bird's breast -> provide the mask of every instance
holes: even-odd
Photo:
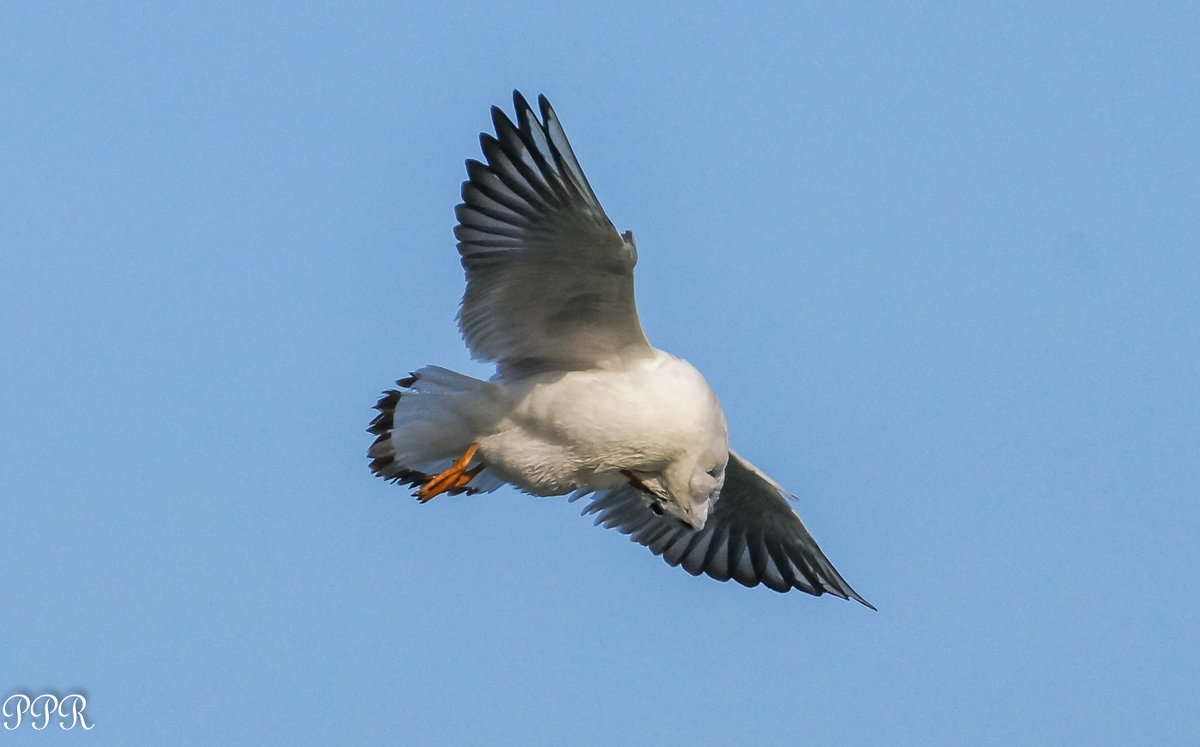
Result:
[[[540,494],[557,494],[583,487],[605,488],[622,481],[621,470],[662,467],[694,449],[725,441],[725,421],[717,398],[700,373],[686,361],[657,351],[655,357],[621,370],[596,370],[547,373],[509,384],[518,403],[493,436],[481,440],[481,450],[492,469],[521,488]]]

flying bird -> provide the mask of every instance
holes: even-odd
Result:
[[[815,595],[827,593],[875,608],[852,589],[826,557],[791,506],[784,488],[729,448],[726,421],[718,399],[702,375],[687,362],[648,344],[635,307],[633,272],[638,253],[632,232],[618,233],[593,192],[546,97],[538,96],[540,119],[520,92],[514,92],[515,122],[496,106],[491,111],[496,135],[481,134],[484,162],[469,159],[455,231],[467,285],[457,322],[474,359],[496,363],[496,374],[486,382],[433,365],[417,370],[383,393],[368,431],[377,437],[369,449],[370,469],[377,476],[413,487],[422,504],[440,494],[486,493],[508,483],[532,495],[589,499],[583,513],[595,515],[595,523],[617,529],[688,573],[783,591],[795,589]]]

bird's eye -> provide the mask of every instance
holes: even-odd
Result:
[[[707,474],[715,479],[717,479],[723,471],[723,468],[719,466],[716,466],[707,471]]]
[[[650,503],[650,509],[655,515],[661,516],[664,514],[664,510],[661,504],[657,502]]]

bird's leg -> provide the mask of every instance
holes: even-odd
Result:
[[[478,443],[472,443],[461,456],[456,459],[449,468],[433,476],[418,489],[417,496],[418,500],[423,503],[442,493],[449,492],[459,492],[484,468],[481,463],[470,469],[466,468],[478,450]]]

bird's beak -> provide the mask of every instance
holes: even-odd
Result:
[[[705,526],[707,517],[707,512],[702,513],[698,511],[692,506],[684,506],[680,516],[679,517],[682,522],[694,531],[699,531]]]
[[[685,524],[689,526],[692,530],[697,531],[702,530],[706,522],[706,517],[702,518],[692,511],[687,511],[683,520]]]

